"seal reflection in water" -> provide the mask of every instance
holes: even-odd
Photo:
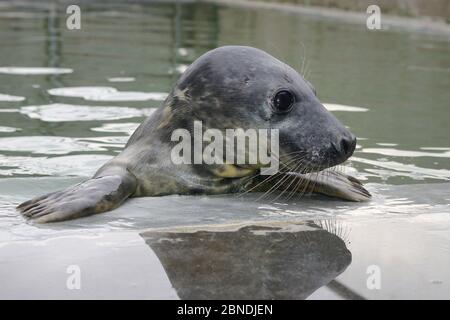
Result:
[[[340,235],[328,232],[312,222],[302,223],[276,222],[235,226],[196,227],[149,231],[140,234],[158,257],[172,285],[181,299],[305,299],[319,288],[329,283],[346,269],[351,262],[351,255]],[[335,293],[348,297],[348,290],[336,290],[331,286]]]
[[[339,173],[324,173],[323,170],[341,163],[351,156],[355,148],[356,139],[319,101],[311,84],[292,68],[259,49],[240,46],[225,46],[208,52],[195,60],[181,76],[162,105],[140,125],[131,137],[122,152],[99,169],[91,179],[61,191],[48,194],[23,203],[17,207],[24,215],[39,223],[60,221],[108,211],[120,206],[128,197],[159,196],[173,194],[213,194],[280,189],[291,193],[310,191],[355,201],[367,200],[370,196],[358,180]],[[174,164],[171,160],[171,151],[176,143],[171,141],[171,133],[178,129],[184,129],[192,133],[194,121],[201,121],[204,129],[217,129],[223,132],[230,128],[279,130],[279,155],[280,171],[264,181],[258,173],[262,166],[258,164],[240,165],[234,163],[216,164]],[[237,150],[245,153],[249,150]]]

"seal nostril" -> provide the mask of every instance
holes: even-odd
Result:
[[[352,137],[350,138],[343,138],[341,141],[341,150],[344,155],[348,156],[352,154],[355,148],[356,144],[356,138]]]
[[[346,154],[347,154],[349,149],[350,149],[349,141],[346,139],[342,139],[341,142],[341,149],[345,155]]]

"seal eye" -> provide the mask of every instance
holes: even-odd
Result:
[[[291,92],[290,92],[286,90],[282,90],[278,92],[277,92],[273,99],[273,106],[276,112],[283,113],[289,112],[293,105],[295,101],[294,97]]]

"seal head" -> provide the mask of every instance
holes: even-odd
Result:
[[[173,93],[176,98],[179,92],[181,101],[188,99],[192,117],[202,121],[204,126],[217,129],[236,128],[250,129],[254,128],[279,129],[280,153],[287,161],[301,154],[305,172],[318,171],[341,163],[351,156],[356,146],[356,137],[339,122],[318,100],[315,89],[297,71],[263,51],[255,48],[239,46],[225,46],[208,52],[196,60],[181,77]],[[177,103],[173,103],[172,108],[177,110]]]

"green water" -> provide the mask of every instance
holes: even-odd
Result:
[[[95,87],[104,86],[137,93],[168,92],[181,71],[203,52],[221,45],[238,44],[254,46],[265,50],[302,72],[315,87],[322,102],[367,108],[367,112],[334,112],[359,138],[359,148],[348,165],[357,169],[361,179],[375,182],[386,181],[393,184],[448,180],[450,176],[450,146],[448,141],[450,130],[450,37],[391,31],[370,31],[360,25],[340,23],[272,10],[255,10],[203,4],[150,4],[146,5],[82,4],[82,30],[67,30],[64,5],[51,5],[39,2],[32,5],[3,5],[0,14],[0,47],[1,67],[44,67],[73,69],[73,73],[40,75],[0,73],[0,93],[24,98],[23,102],[0,98],[0,177],[90,175],[98,166],[120,150],[130,133],[145,117],[147,108],[158,107],[161,99],[138,101],[131,96],[127,101],[119,101],[114,97],[107,97],[107,101],[86,100],[80,97],[50,96],[48,89],[63,87]],[[107,80],[118,77],[127,81],[114,82]],[[129,108],[96,108],[100,106]]]

